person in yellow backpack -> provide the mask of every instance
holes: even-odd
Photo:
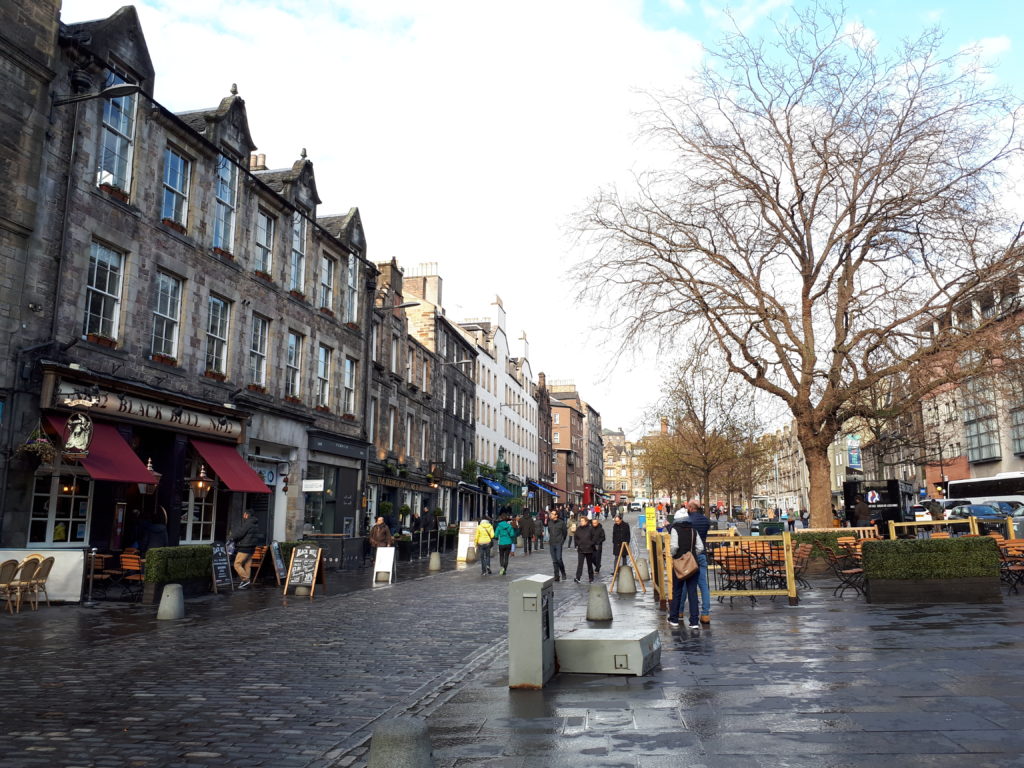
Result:
[[[495,534],[494,529],[486,518],[481,520],[476,529],[474,541],[481,567],[482,575],[487,575],[492,573],[490,566],[491,551]]]

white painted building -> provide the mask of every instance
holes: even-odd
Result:
[[[525,336],[521,339],[521,356],[511,356],[505,328],[506,316],[500,297],[495,297],[494,317],[485,319],[468,319],[458,324],[461,330],[476,345],[479,354],[476,359],[475,440],[475,457],[478,462],[493,468],[502,456],[508,464],[511,481],[526,485],[528,480],[538,480],[538,450],[536,386],[528,359],[528,346]]]

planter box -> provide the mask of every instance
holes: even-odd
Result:
[[[867,579],[865,583],[865,593],[868,603],[1002,603],[1002,594],[998,575],[990,577],[972,577],[957,579]]]
[[[211,577],[202,579],[190,579],[179,582],[169,582],[173,583],[181,583],[185,598],[198,596],[211,592]],[[145,582],[141,603],[148,605],[159,604],[165,583],[159,583]]]

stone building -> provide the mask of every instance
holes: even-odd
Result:
[[[475,400],[474,372],[477,348],[446,315],[443,303],[443,283],[435,264],[424,264],[404,274],[403,285],[406,302],[418,304],[406,309],[410,334],[435,355],[437,368],[434,378],[440,393],[440,423],[435,427],[440,435],[440,451],[434,466],[434,482],[439,485],[438,502],[446,519],[453,521],[476,518],[480,512],[482,492],[477,483],[473,467],[475,430],[473,404]],[[468,464],[471,472],[465,472]]]
[[[136,542],[144,519],[166,517],[171,544],[222,540],[244,508],[256,508],[269,538],[292,538],[302,533],[358,533],[367,471],[363,394],[374,267],[367,262],[358,212],[320,219],[313,166],[304,153],[289,169],[267,170],[250,134],[244,101],[234,89],[215,107],[175,115],[153,99],[155,76],[137,14],[128,6],[100,21],[63,25],[47,49],[52,91],[83,97],[66,105],[57,100],[37,146],[3,160],[34,185],[36,200],[46,200],[20,250],[4,248],[2,273],[50,290],[41,303],[30,331],[2,353],[15,364],[16,381],[5,380],[7,448],[25,446],[44,436],[59,450],[51,460],[15,449],[16,463],[4,466],[3,541],[9,545],[94,546],[116,550]],[[93,423],[87,457],[74,460],[59,451],[86,417]]]
[[[442,410],[445,395],[439,355],[412,334],[406,310],[417,301],[404,296],[404,274],[393,258],[390,263],[378,264],[379,280],[374,299],[370,357],[372,369],[367,420],[372,448],[369,466],[368,504],[370,517],[382,514],[394,523],[409,523],[413,512],[428,512],[428,520],[435,508],[442,508],[441,480]],[[470,419],[471,400],[463,395],[458,399],[461,406],[459,419]]]
[[[585,439],[583,411],[569,399],[562,400],[551,397],[552,429],[551,436],[555,468],[553,482],[558,494],[557,501],[577,508],[584,503],[584,483],[585,471],[583,456]]]
[[[570,403],[581,413],[583,420],[582,428],[583,432],[581,456],[582,463],[583,487],[582,504],[587,505],[602,502],[608,499],[604,489],[604,452],[601,419],[599,412],[591,405],[582,399],[573,382],[553,382],[550,388],[552,397],[557,400]]]

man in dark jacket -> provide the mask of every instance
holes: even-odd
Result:
[[[257,519],[250,508],[243,512],[242,526],[238,534],[232,537],[236,547],[236,554],[234,562],[234,569],[241,579],[239,589],[247,588],[251,585],[249,564],[256,547],[262,543],[262,533]]]
[[[525,514],[520,518],[519,531],[524,541],[525,554],[531,554],[533,546],[533,540],[536,530],[536,523],[530,514]]]
[[[623,544],[629,545],[631,538],[631,533],[629,525],[623,521],[622,515],[617,513],[614,518],[612,530],[613,534],[612,538],[613,542],[613,553],[616,559],[614,564],[617,564],[622,554]],[[615,566],[613,564],[613,572]]]
[[[576,574],[574,581],[579,584],[584,562],[586,561],[590,583],[594,581],[594,567],[593,560],[597,537],[596,530],[587,517],[581,514],[574,537],[574,541],[578,554],[578,560]]]
[[[698,578],[698,589],[700,596],[701,609],[700,616],[700,623],[706,625],[711,623],[711,602],[707,554],[707,536],[711,526],[711,520],[705,515],[702,507],[692,500],[687,506],[688,513],[685,519],[689,520],[693,528],[699,535],[703,545],[703,551],[695,556],[700,567]]]
[[[594,564],[594,570],[596,574],[600,571],[603,551],[603,545],[607,537],[601,522],[599,516],[595,515],[590,524],[594,531],[595,542],[595,546],[593,558]]]
[[[568,535],[567,522],[562,518],[557,509],[551,511],[547,521],[547,526],[549,538],[549,549],[554,571],[554,580],[559,581],[563,578],[568,579],[562,558],[562,551],[564,543]]]

